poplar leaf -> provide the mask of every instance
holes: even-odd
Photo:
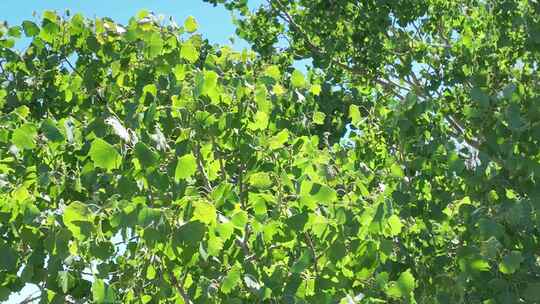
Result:
[[[192,33],[196,31],[198,27],[198,25],[196,19],[192,16],[188,16],[184,23],[184,26],[187,32]]]
[[[108,171],[118,168],[120,166],[122,158],[121,156],[114,147],[105,141],[97,137],[92,143],[91,147],[88,154],[96,167],[102,168]]]
[[[193,176],[197,168],[195,155],[194,157],[193,154],[188,154],[178,158],[178,159],[175,171],[175,181],[178,182],[181,180],[183,180]]]

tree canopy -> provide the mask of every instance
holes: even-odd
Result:
[[[537,71],[540,46],[540,4],[528,0],[436,1],[271,0],[250,12],[246,0],[206,0],[234,10],[238,34],[252,44],[252,50],[236,51],[226,46],[212,45],[197,32],[198,23],[191,17],[181,24],[166,22],[143,10],[123,26],[108,18],[92,18],[46,11],[41,21],[0,26],[0,274],[0,301],[29,283],[39,286],[38,303],[534,303],[540,300],[540,101]],[[312,65],[306,73],[293,67],[294,60],[311,59]],[[15,48],[16,40],[24,36],[31,42],[22,51]]]

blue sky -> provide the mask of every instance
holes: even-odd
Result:
[[[222,6],[214,6],[201,0],[89,0],[84,1],[68,0],[1,0],[0,5],[0,20],[6,20],[12,25],[19,24],[24,20],[34,20],[33,12],[36,12],[38,17],[44,10],[50,9],[62,12],[68,9],[73,13],[81,13],[88,17],[109,17],[120,23],[125,23],[140,10],[145,9],[153,12],[157,15],[162,14],[166,16],[171,16],[180,24],[190,15],[195,17],[199,24],[199,31],[213,43],[229,44],[229,39],[234,33],[234,26],[231,19],[231,14]],[[261,4],[264,0],[248,0],[251,7]],[[240,48],[248,45],[238,42],[234,45]]]

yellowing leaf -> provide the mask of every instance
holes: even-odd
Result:
[[[194,210],[193,219],[197,219],[203,223],[208,224],[210,224],[216,221],[217,212],[215,206],[212,204],[207,202],[201,201],[197,201],[194,205]]]
[[[285,93],[285,89],[279,84],[275,84],[272,89],[273,94],[277,95],[278,96],[283,95]]]
[[[198,25],[196,19],[192,16],[188,16],[184,23],[184,26],[187,32],[192,33],[196,31],[198,27]]]
[[[259,111],[255,114],[254,120],[255,118],[255,121],[249,124],[248,127],[251,130],[263,130],[267,128],[268,124],[269,117],[268,116],[265,112]]]
[[[158,96],[157,95],[157,88],[155,84],[148,84],[143,87],[143,96],[147,93],[149,93],[154,97]]]
[[[321,86],[318,84],[313,84],[310,89],[310,92],[314,95],[318,96],[320,94],[321,90]]]
[[[187,42],[182,45],[180,52],[180,56],[181,58],[186,60],[191,63],[192,63],[196,62],[199,57],[199,52],[191,42]]]
[[[146,278],[150,280],[153,280],[156,276],[156,269],[151,264],[147,267],[146,272]]]
[[[295,69],[291,75],[291,85],[292,83],[293,87],[300,88],[304,88],[306,85],[306,81],[302,72],[298,70]]]
[[[313,118],[313,122],[316,124],[320,125],[324,124],[324,122],[326,115],[322,112],[317,112],[319,111],[315,112],[314,111]]]
[[[352,124],[353,124],[357,126],[361,120],[361,114],[358,106],[354,105],[350,105],[349,110],[349,116],[351,119]]]
[[[249,182],[253,187],[260,188],[264,189],[269,187],[272,185],[272,181],[269,174],[265,172],[258,172],[256,173],[251,175],[249,179]]]
[[[286,142],[288,141],[289,137],[289,133],[287,129],[284,129],[277,134],[271,138],[270,137],[269,144],[270,148],[273,150],[283,147]]]
[[[265,75],[272,78],[277,81],[281,78],[281,73],[278,67],[274,65],[271,65],[266,68],[264,72]]]

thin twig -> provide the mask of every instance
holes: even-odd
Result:
[[[195,144],[194,151],[197,162],[197,168],[199,172],[199,173],[203,179],[204,185],[208,193],[209,193],[213,192],[213,188],[210,182],[207,174],[204,168],[200,149],[200,145],[198,142]]]
[[[313,257],[314,261],[313,263],[316,276],[320,275],[319,274],[318,265],[318,257],[316,253],[315,248],[310,235],[309,232],[306,231],[304,234],[307,242],[312,252]]]
[[[40,299],[41,297],[41,295],[36,295],[38,296],[32,297],[30,296],[23,300],[24,301],[19,302],[19,304],[29,304],[34,302],[35,301]]]

